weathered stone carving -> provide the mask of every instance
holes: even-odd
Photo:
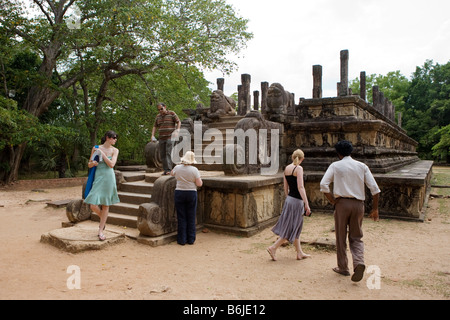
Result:
[[[287,91],[284,88],[281,84],[277,83],[273,83],[268,89],[267,98],[267,111],[270,120],[277,121],[284,121],[283,115],[293,112],[294,108],[294,102],[291,94]]]
[[[145,150],[145,152],[146,164],[148,168],[154,170],[158,170],[162,169],[162,163],[159,151],[159,142],[150,142],[146,145]]]
[[[66,207],[66,215],[70,222],[76,223],[79,222],[89,220],[91,215],[91,211],[89,205],[84,203],[84,200],[80,199],[76,200],[73,200],[68,203]]]
[[[222,116],[226,115],[230,115],[232,116],[237,114],[235,110],[236,106],[236,102],[232,98],[228,97],[220,90],[215,90],[211,96],[211,103],[210,108],[207,114],[208,118],[215,120]]]
[[[245,140],[244,145],[234,144],[225,146],[223,152],[223,169],[226,175],[234,175],[258,173],[263,165],[261,164],[260,157],[256,156],[255,152],[259,154],[262,151],[257,148],[263,143],[264,147],[262,149],[267,153],[266,155],[272,154],[270,149],[271,143],[271,129],[277,129],[281,131],[282,127],[280,123],[265,120],[261,113],[257,111],[251,111],[235,125],[235,132],[240,129],[246,134],[250,129],[255,135],[257,144],[250,147],[249,145],[249,141]],[[259,132],[262,128],[267,130],[267,141],[260,141],[260,137]],[[230,163],[227,160],[227,155],[232,151],[234,155],[234,163]],[[244,157],[244,163],[238,161]],[[251,161],[250,156],[254,156],[254,161]],[[253,153],[249,150],[253,148]]]
[[[140,205],[137,226],[141,235],[155,237],[177,231],[177,217],[174,205],[174,192],[176,185],[176,178],[169,176],[162,176],[155,181],[152,194],[152,203],[145,203]]]

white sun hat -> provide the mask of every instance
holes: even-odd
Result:
[[[197,161],[195,160],[195,156],[194,152],[190,151],[187,151],[185,155],[181,158],[181,162],[182,164],[186,164],[190,165],[193,164],[197,164]]]

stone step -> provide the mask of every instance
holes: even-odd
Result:
[[[147,203],[151,202],[151,195],[149,194],[136,193],[128,192],[123,192],[119,191],[118,194],[121,202],[123,203],[127,203],[139,205],[143,203]]]
[[[137,228],[137,223],[138,217],[136,216],[132,216],[119,214],[111,212],[108,214],[107,224],[109,224],[126,227],[129,228]],[[91,216],[91,220],[94,221],[99,221],[100,219],[96,214],[92,214]]]
[[[122,172],[134,172],[145,171],[146,167],[146,165],[130,165],[126,166],[118,165],[114,168]]]
[[[221,164],[196,164],[195,167],[197,167],[198,170],[211,171],[222,171],[223,169],[223,165]]]
[[[110,208],[110,212],[124,215],[129,216],[138,216],[139,212],[139,205],[127,203],[124,203],[120,202],[120,203],[112,205]]]
[[[132,182],[144,180],[145,178],[145,171],[141,172],[133,172],[121,171],[125,180],[128,182]]]
[[[145,180],[141,180],[139,181],[122,183],[120,186],[120,191],[123,192],[136,193],[147,194],[151,194],[152,192],[153,187],[153,183],[146,182]]]
[[[150,183],[152,183],[153,184],[156,180],[162,176],[162,173],[160,172],[155,172],[157,173],[146,174],[145,177],[145,182]]]

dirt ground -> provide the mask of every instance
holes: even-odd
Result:
[[[0,299],[6,300],[13,299],[123,299],[190,300],[207,299],[229,300],[366,299],[423,299],[450,300],[450,199],[430,199],[425,223],[388,220],[374,222],[367,218],[363,222],[366,264],[369,268],[361,282],[357,283],[332,271],[336,264],[336,254],[331,251],[303,245],[303,250],[313,257],[300,261],[296,260],[293,246],[282,247],[277,253],[278,261],[271,261],[266,249],[276,238],[269,228],[250,238],[213,233],[198,233],[196,243],[191,246],[180,246],[174,243],[159,247],[151,247],[129,239],[124,242],[101,250],[72,254],[40,242],[41,234],[61,227],[61,223],[67,221],[64,208],[58,209],[46,206],[46,200],[78,199],[80,194],[80,186],[66,188],[48,189],[38,192],[28,190],[0,189]],[[332,230],[333,220],[331,215],[313,213],[312,218],[306,218],[301,239],[307,241],[322,237],[335,238]],[[73,288],[74,271],[71,266],[77,266],[80,288]]]

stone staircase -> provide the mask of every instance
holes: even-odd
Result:
[[[154,182],[161,176],[161,172],[151,173],[146,173],[145,166],[129,167],[125,167],[117,166],[116,169],[122,172],[126,182],[122,183],[119,188],[118,193],[121,202],[110,207],[110,211],[108,217],[107,224],[120,226],[130,228],[137,228],[137,223],[140,204],[152,202],[151,198]],[[226,142],[226,129],[235,129],[236,123],[244,117],[241,116],[224,116],[218,121],[210,124],[209,127],[217,129],[222,132],[224,144]],[[210,171],[222,171],[222,164],[216,164],[208,165],[206,164],[200,164],[196,165],[199,170]],[[95,221],[99,221],[99,217],[93,213],[90,218]],[[203,143],[203,149],[211,143],[207,141]],[[216,175],[218,173],[210,173]]]
[[[115,225],[130,228],[137,228],[137,223],[140,204],[151,202],[151,198],[154,182],[157,178],[161,176],[161,173],[157,173],[149,174],[144,171],[121,171],[125,168],[117,168],[122,172],[126,181],[120,185],[118,192],[119,197],[121,202],[110,207],[110,211],[108,217],[107,224]],[[99,218],[96,214],[91,215],[91,219],[95,221],[99,221]]]
[[[223,144],[229,143],[233,144],[233,141],[227,141],[226,130],[229,129],[234,129],[236,125],[240,120],[244,118],[244,116],[223,116],[217,121],[209,124],[209,129],[218,129],[222,134]],[[223,170],[221,164],[200,164],[196,166],[199,170],[212,171],[219,171]],[[213,141],[203,141],[202,152],[204,152],[205,148],[210,145]],[[218,159],[218,161],[222,159]]]

